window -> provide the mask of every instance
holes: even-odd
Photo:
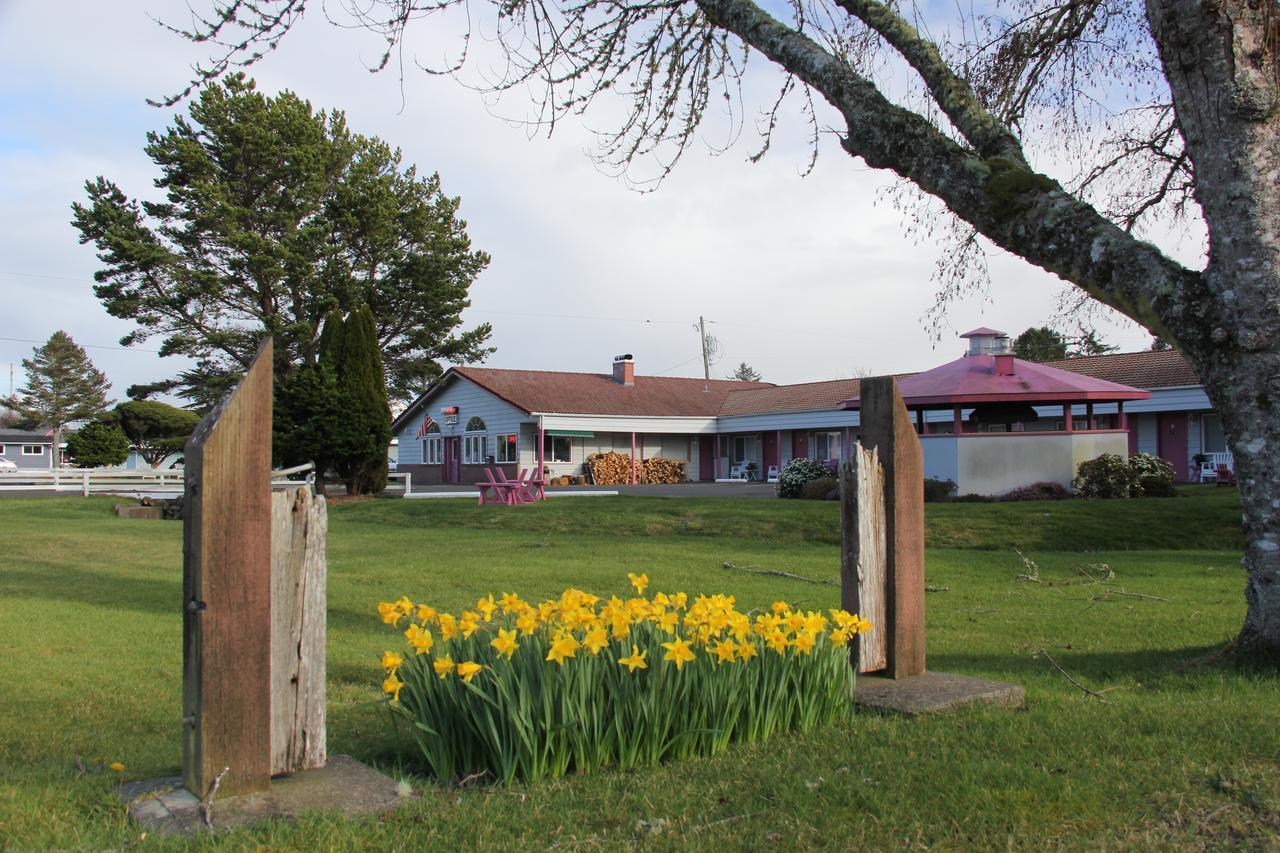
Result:
[[[39,456],[43,455],[44,449],[42,445],[23,445],[21,452],[23,456]]]
[[[474,465],[481,465],[485,463],[486,438],[483,434],[473,435],[463,435],[463,464]]]
[[[484,432],[486,428],[485,422],[478,416],[473,416],[468,421],[466,425],[466,432]]]
[[[544,462],[571,462],[571,442],[570,437],[546,434],[544,438]]]
[[[1202,418],[1202,453],[1216,453],[1225,452],[1227,449],[1220,419],[1217,414],[1204,414]]]
[[[514,463],[518,462],[518,436],[514,434],[497,435],[496,460],[499,463]]]
[[[443,438],[438,435],[433,436],[429,435],[423,442],[423,454],[424,464],[437,465],[443,463]]]
[[[831,460],[839,462],[842,458],[842,433],[838,431],[815,432],[811,457],[816,460],[823,461]]]

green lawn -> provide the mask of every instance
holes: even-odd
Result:
[[[649,771],[600,773],[533,787],[442,790],[425,778],[377,703],[378,653],[400,643],[376,618],[376,603],[401,595],[455,609],[492,590],[542,597],[572,584],[600,593],[623,592],[626,571],[647,571],[658,589],[734,593],[747,608],[782,598],[814,607],[836,605],[837,588],[724,569],[724,562],[829,579],[838,573],[834,503],[628,497],[560,499],[529,507],[476,507],[473,502],[381,500],[335,507],[330,515],[329,751],[352,754],[414,784],[422,798],[385,817],[352,822],[321,816],[202,839],[209,846],[325,848],[697,847],[705,844],[781,848],[926,845],[944,847],[1280,847],[1280,749],[1275,672],[1241,671],[1214,655],[1236,632],[1243,614],[1238,504],[1233,493],[1201,488],[1182,498],[1140,501],[930,505],[928,515],[928,583],[945,590],[929,594],[929,668],[1020,682],[1028,691],[1025,711],[977,708],[917,721],[861,714],[853,723]],[[0,848],[122,847],[139,840],[111,793],[115,775],[95,762],[123,761],[128,780],[173,774],[179,769],[181,529],[175,522],[124,522],[111,515],[112,498],[0,499]],[[1103,563],[1120,586],[1091,585],[1079,570]],[[1106,701],[1087,696],[1054,668],[1042,651]],[[1015,545],[1038,565],[1040,583],[1018,579],[1026,570]],[[1119,588],[1168,601],[1104,593]]]

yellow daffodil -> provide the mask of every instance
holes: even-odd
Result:
[[[418,621],[425,625],[433,621],[437,618],[438,614],[435,608],[425,604],[419,604],[417,610],[417,615]]]
[[[381,666],[387,670],[394,670],[403,664],[403,657],[397,653],[390,651],[385,651],[381,659]]]
[[[628,573],[628,578],[633,587],[635,588],[638,594],[642,595],[649,584],[649,579],[647,574],[642,574]]]
[[[433,660],[432,665],[434,670],[441,680],[445,679],[453,672],[454,664],[449,656],[443,656]]]
[[[672,642],[661,644],[663,648],[668,650],[663,659],[674,663],[679,671],[685,663],[695,660],[695,655],[691,650],[689,644],[681,638],[677,636]]]
[[[582,644],[591,654],[595,655],[608,645],[609,641],[608,635],[602,626],[594,628],[587,633],[582,642]]]
[[[658,626],[664,631],[669,634],[674,634],[681,618],[678,613],[674,611],[668,611],[657,619]]]
[[[393,673],[389,674],[382,684],[382,688],[385,693],[390,694],[393,700],[398,700],[398,694],[405,684]]]
[[[767,635],[766,640],[769,647],[774,651],[780,654],[784,653],[788,644],[786,635],[781,629],[774,629]]]
[[[795,636],[792,645],[798,651],[808,656],[814,647],[815,641],[815,635],[806,631],[802,631]]]
[[[464,638],[469,638],[479,627],[480,615],[472,611],[464,611],[458,622],[458,628]]]
[[[463,678],[464,682],[470,683],[476,674],[480,672],[485,668],[481,665],[473,661],[467,661],[457,665],[456,670],[457,674]]]
[[[671,605],[671,600],[665,593],[659,592],[654,595],[652,600],[654,605],[656,606],[665,608]]]
[[[738,660],[745,661],[758,655],[758,650],[754,642],[740,642],[737,647]]]
[[[781,615],[790,609],[790,607],[785,601],[777,600],[771,606],[772,613],[776,615]]]
[[[717,658],[717,663],[730,663],[735,660],[736,646],[731,641],[723,640],[715,646],[714,652]]]
[[[401,615],[395,603],[383,602],[378,604],[378,611],[383,623],[392,625],[396,624],[401,617]]]
[[[517,613],[521,611],[525,605],[518,595],[511,593],[503,593],[499,600],[499,604],[505,614]]]
[[[647,664],[646,659],[647,655],[647,651],[640,651],[637,646],[633,645],[631,656],[618,659],[619,665],[627,667],[631,673],[638,669],[647,669]]]
[[[538,611],[530,609],[523,612],[516,620],[516,627],[526,636],[532,635],[539,624]]]
[[[671,604],[677,609],[681,609],[685,608],[687,601],[687,594],[683,592],[679,592],[671,597]]]
[[[493,595],[489,594],[486,598],[479,599],[476,604],[476,608],[485,622],[491,621],[494,613],[498,606],[494,599]]]
[[[430,651],[434,643],[434,640],[430,631],[424,627],[417,625],[410,625],[408,629],[404,632],[408,645],[415,649],[415,653],[419,655]]]
[[[401,616],[410,616],[416,609],[414,604],[408,597],[402,596],[393,604]]]
[[[458,625],[456,617],[448,613],[441,613],[438,617],[442,640],[447,641],[454,639],[458,634]]]
[[[109,765],[109,769],[118,774],[123,774],[125,767],[124,763],[118,762],[114,762]]]
[[[558,635],[552,642],[547,655],[546,660],[562,665],[565,659],[575,657],[576,650],[581,646],[572,634],[566,632]]]
[[[499,655],[505,655],[509,660],[518,646],[516,640],[516,634],[515,630],[499,629],[497,638],[491,641],[490,645],[497,651]]]

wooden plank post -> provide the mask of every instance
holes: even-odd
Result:
[[[327,515],[326,498],[315,495],[308,485],[278,490],[272,493],[271,640],[271,775],[291,774],[303,769],[323,767],[327,762],[325,700],[326,612],[327,567],[326,562]]]
[[[865,447],[877,450],[884,473],[887,620],[887,665],[885,674],[894,679],[905,679],[925,672],[925,659],[923,450],[911,418],[896,383],[891,376],[864,378],[860,384],[860,430]]]
[[[851,662],[857,672],[877,672],[886,668],[888,660],[887,596],[884,479],[877,451],[854,442],[848,460],[839,468],[839,485],[841,508],[841,605],[847,612],[860,614],[876,627],[870,632],[856,636],[850,646]]]
[[[208,798],[216,781],[220,797],[268,789],[271,774],[270,677],[271,614],[270,610],[271,532],[272,341],[265,339],[242,383],[202,420],[185,447],[183,622],[183,785],[198,798]]]

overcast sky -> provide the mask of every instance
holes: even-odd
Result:
[[[491,367],[607,371],[613,354],[634,352],[639,374],[702,375],[695,322],[703,314],[724,350],[712,376],[723,376],[744,360],[779,384],[924,369],[959,355],[958,333],[985,324],[1014,333],[1051,319],[1060,280],[1011,256],[993,255],[990,299],[973,297],[954,303],[936,347],[925,319],[936,289],[930,280],[940,248],[903,235],[903,215],[880,195],[893,181],[845,155],[826,133],[815,170],[805,178],[804,128],[793,124],[764,161],[751,165],[752,135],[717,157],[700,145],[656,192],[643,195],[599,168],[588,155],[595,141],[584,121],[568,121],[549,139],[501,116],[523,116],[528,105],[511,96],[496,105],[449,79],[408,70],[402,93],[394,74],[370,75],[365,66],[379,55],[377,42],[331,28],[314,12],[280,49],[251,71],[265,92],[293,89],[319,107],[345,110],[350,127],[401,147],[406,161],[440,173],[445,193],[460,196],[474,245],[492,254],[492,264],[475,282],[465,324],[493,323]],[[173,113],[144,103],[180,88],[202,51],[158,28],[148,14],[181,23],[185,4],[165,1],[67,4],[53,21],[49,5],[28,0],[0,0],[0,368],[5,370],[0,390],[8,392],[8,365],[16,364],[59,327],[71,333],[109,378],[118,399],[130,384],[172,376],[179,364],[141,348],[112,348],[132,325],[108,316],[90,290],[97,260],[69,223],[71,202],[84,199],[83,181],[101,173],[132,196],[151,194],[156,170],[142,152],[146,132],[171,125]],[[1146,348],[1151,338],[1134,324],[1118,320],[1099,325],[1103,338],[1128,350]],[[1196,262],[1199,245],[1164,245],[1184,261]],[[411,46],[434,59],[440,46],[424,40]]]

